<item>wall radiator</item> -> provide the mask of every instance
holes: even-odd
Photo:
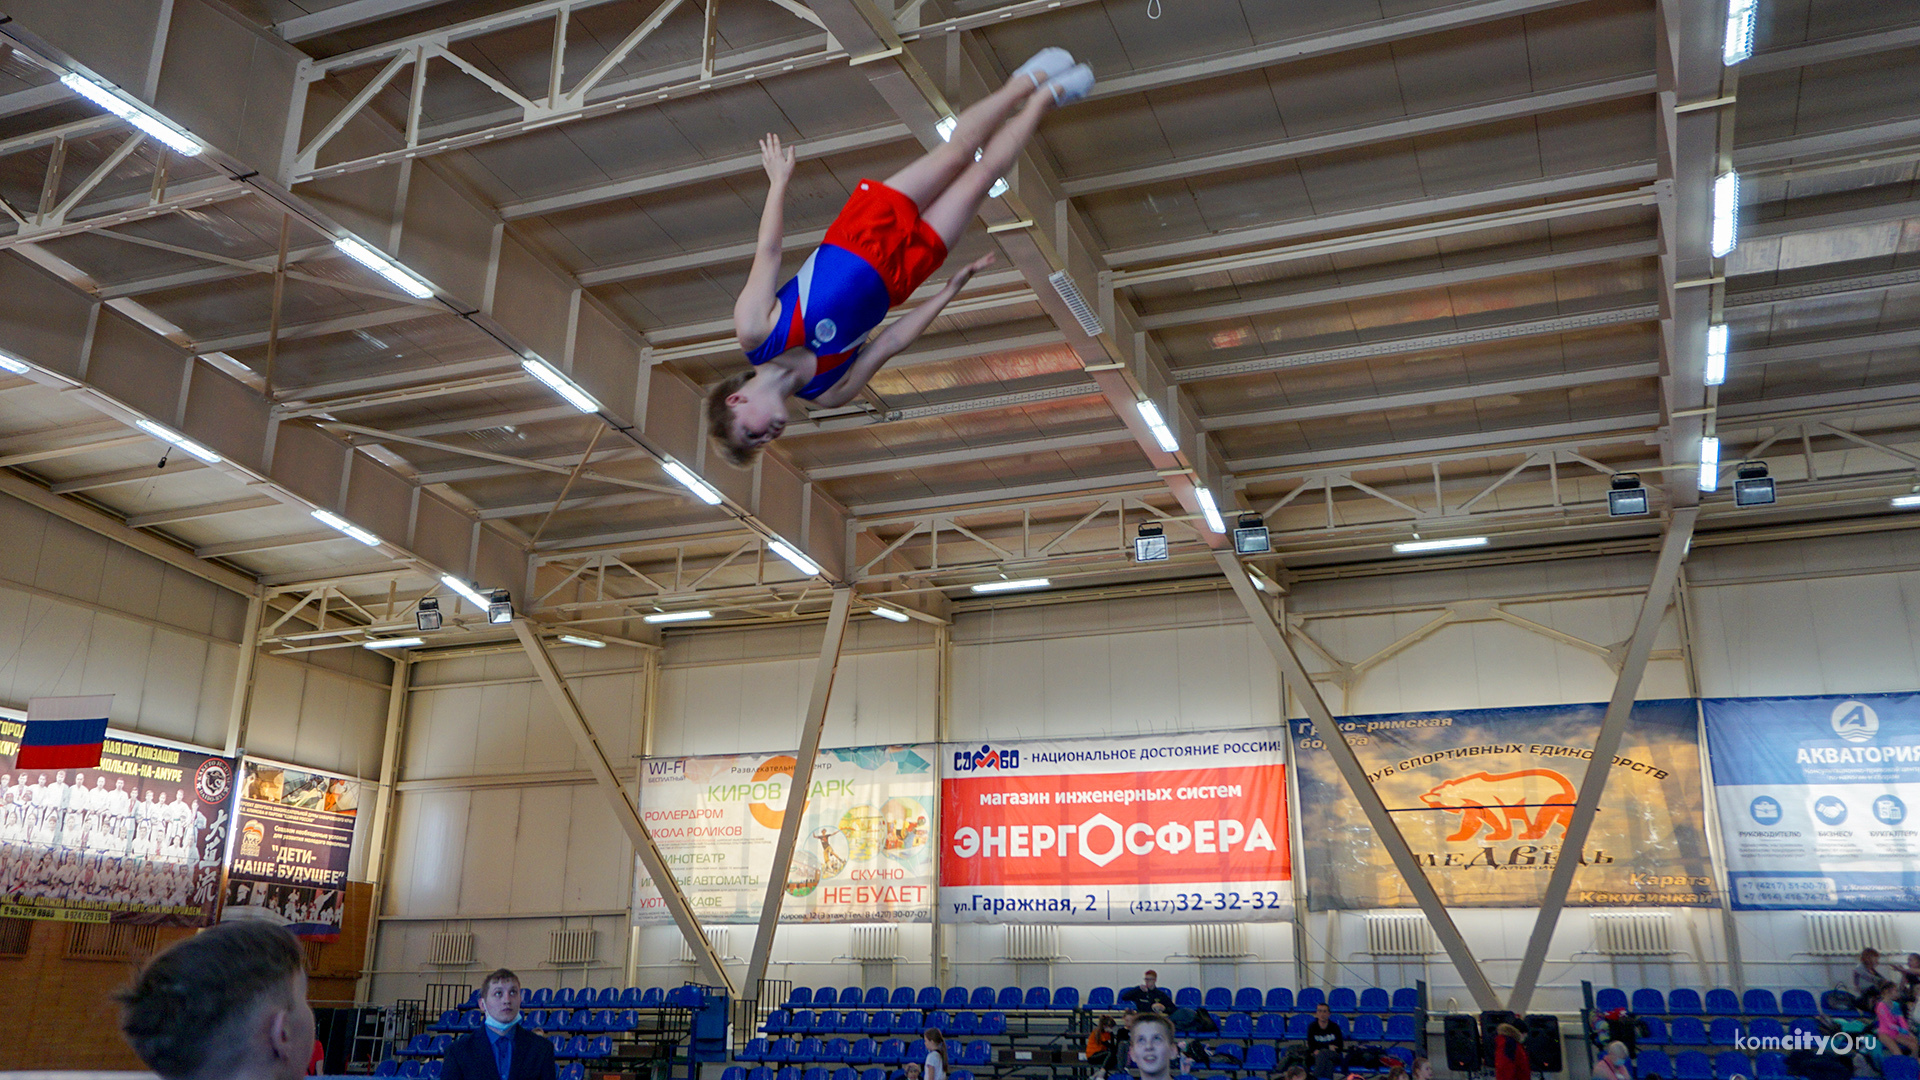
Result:
[[[1426,956],[1436,951],[1435,938],[1425,915],[1421,913],[1384,913],[1366,915],[1365,920],[1369,953],[1376,956]]]
[[[899,928],[894,925],[857,925],[851,928],[850,958],[862,961],[892,962],[899,959]]]
[[[1815,955],[1830,956],[1852,956],[1869,947],[1879,949],[1890,948],[1896,944],[1892,915],[1888,913],[1858,912],[1806,912],[1805,916],[1809,942],[1809,952]]]
[[[597,931],[590,929],[551,930],[548,963],[556,965],[589,964],[597,960]]]
[[[1189,952],[1193,957],[1203,959],[1236,959],[1250,955],[1247,944],[1247,930],[1244,923],[1227,924],[1191,924],[1188,928]]]
[[[435,932],[430,941],[429,964],[444,966],[464,966],[474,964],[475,936],[471,933]]]
[[[1020,961],[1048,961],[1058,958],[1058,931],[1055,925],[1030,925],[1008,924],[1006,928],[1006,959]]]
[[[1663,912],[1639,912],[1635,913],[1591,913],[1590,919],[1594,937],[1594,950],[1602,954],[1615,956],[1664,955],[1674,952],[1671,943],[1671,914]]]
[[[715,954],[724,960],[729,956],[729,928],[724,926],[704,928],[704,932]],[[683,936],[679,938],[679,959],[681,963],[692,964],[696,962],[690,943]]]

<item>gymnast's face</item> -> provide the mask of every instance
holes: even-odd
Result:
[[[733,412],[735,428],[739,444],[745,447],[756,449],[765,445],[780,435],[787,423],[788,413],[785,397],[777,392],[769,392],[756,378],[728,397],[727,401]]]

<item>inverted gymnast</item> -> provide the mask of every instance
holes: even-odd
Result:
[[[1047,47],[1016,70],[1004,86],[960,114],[950,140],[882,182],[864,179],[795,277],[775,290],[782,254],[784,192],[794,167],[793,151],[772,134],[761,140],[762,162],[770,180],[751,271],[733,312],[736,337],[754,368],[725,379],[708,391],[709,430],[724,457],[743,468],[787,426],[789,395],[832,408],[851,401],[881,366],[915,340],[974,275],[994,262],[991,253],[960,269],[944,288],[866,343],[867,336],[944,262],[951,247],[971,224],[993,183],[1012,165],[1048,110],[1086,97],[1094,83],[1093,72],[1062,49]]]

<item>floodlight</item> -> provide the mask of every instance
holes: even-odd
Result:
[[[334,240],[336,249],[374,272],[409,295],[417,299],[430,299],[433,295],[433,289],[404,266],[356,239],[349,237],[341,237]]]
[[[1720,449],[1720,439],[1716,436],[1705,436],[1701,439],[1698,489],[1703,492],[1711,492],[1717,490]]]
[[[382,542],[376,535],[328,511],[318,509],[311,511],[311,516],[332,528],[368,546],[377,546]]]
[[[196,458],[208,464],[219,464],[223,460],[217,453],[175,432],[149,420],[141,419],[136,421],[136,426],[150,435],[185,451]]]
[[[1711,251],[1714,258],[1720,258],[1729,254],[1738,244],[1738,211],[1740,195],[1740,179],[1737,172],[1730,170],[1716,178],[1712,191]]]
[[[421,599],[416,608],[416,623],[417,629],[424,632],[440,630],[443,624],[443,618],[437,597],[428,596]]]
[[[382,650],[418,646],[424,644],[424,639],[417,637],[370,639],[362,643],[363,647],[370,650]]]
[[[1648,490],[1642,484],[1637,474],[1621,473],[1611,477],[1611,489],[1608,494],[1608,512],[1613,517],[1643,515],[1649,512],[1650,507]]]
[[[507,624],[513,622],[514,614],[509,590],[498,589],[491,592],[486,608],[489,624]]]
[[[1728,328],[1723,322],[1709,325],[1704,366],[1704,384],[1708,386],[1722,385],[1725,381],[1728,346]]]
[[[1723,66],[1735,66],[1751,57],[1753,50],[1757,0],[1730,0],[1723,49]]]
[[[1046,578],[993,581],[971,585],[971,591],[975,593],[990,593],[1042,588],[1050,586],[1050,579]]]
[[[910,622],[910,617],[903,612],[892,608],[876,604],[872,612],[877,617],[900,623]]]
[[[652,624],[672,623],[705,620],[713,617],[713,612],[709,610],[695,610],[697,611],[665,612],[650,614],[643,617],[643,621]]]
[[[570,634],[558,634],[558,640],[564,643],[595,649],[605,648],[607,643],[601,640]]]
[[[1137,536],[1134,542],[1134,553],[1136,562],[1163,561],[1170,558],[1169,545],[1162,526],[1157,523],[1144,523],[1139,526]]]
[[[1768,466],[1763,462],[1744,462],[1737,468],[1734,486],[1735,506],[1740,507],[1769,505],[1776,502],[1775,482],[1769,475]]]
[[[537,357],[523,358],[522,365],[524,370],[558,394],[571,405],[582,413],[598,413],[600,404],[565,375],[546,361]]]
[[[1489,542],[1486,536],[1433,540],[1423,540],[1395,543],[1393,547],[1394,553],[1407,554],[1458,549],[1483,546]]]
[[[1243,555],[1264,554],[1272,550],[1269,530],[1265,523],[1265,519],[1255,513],[1245,513],[1240,516],[1236,527],[1233,532],[1234,547],[1237,554]]]

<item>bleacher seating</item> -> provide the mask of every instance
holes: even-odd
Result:
[[[1677,988],[1667,995],[1665,1012],[1669,1014],[1687,1014],[1698,1015],[1703,1012],[1699,991],[1689,988]]]
[[[1784,1053],[1769,1051],[1757,1055],[1755,1061],[1755,1074],[1758,1080],[1782,1080],[1789,1075]]]
[[[1637,1074],[1642,1077],[1656,1076],[1670,1078],[1675,1076],[1673,1064],[1666,1053],[1657,1049],[1641,1049],[1634,1063]]]
[[[1296,1003],[1294,995],[1290,987],[1275,987],[1268,990],[1266,997],[1265,1007],[1268,1012],[1288,1013],[1294,1010]]]
[[[1300,990],[1295,998],[1295,1006],[1299,1011],[1309,1013],[1313,1011],[1321,1004],[1326,1002],[1326,996],[1324,991],[1317,987],[1308,987]]]
[[[1184,987],[1175,992],[1174,999],[1175,1008],[1199,1008],[1204,1006],[1204,1000],[1201,990],[1196,987]]]
[[[1113,989],[1109,987],[1098,987],[1090,990],[1086,1000],[1086,1007],[1091,1010],[1111,1009],[1115,1007],[1115,994]]]
[[[1706,995],[1704,1012],[1710,1015],[1738,1015],[1741,1011],[1740,999],[1728,988],[1711,988]]]
[[[1746,1054],[1736,1051],[1723,1051],[1714,1057],[1714,1069],[1717,1080],[1731,1080],[1735,1077],[1751,1077],[1754,1072],[1753,1062]]]
[[[1678,1053],[1673,1057],[1674,1071],[1675,1080],[1712,1080],[1713,1074],[1712,1062],[1704,1052],[1690,1050]]]
[[[1331,1011],[1337,1014],[1345,1014],[1354,1012],[1357,1008],[1357,994],[1352,988],[1344,987],[1337,987],[1328,993],[1327,1002]]]
[[[1594,999],[1594,1008],[1601,1013],[1609,1012],[1617,1009],[1624,1010],[1629,1009],[1629,1001],[1625,991],[1617,988],[1605,988],[1596,991]]]
[[[1882,1058],[1882,1067],[1884,1080],[1920,1080],[1920,1059],[1903,1055],[1891,1055]]]
[[[1737,1018],[1722,1016],[1713,1019],[1709,1029],[1709,1041],[1713,1046],[1736,1046],[1743,1032],[1742,1025]]]

